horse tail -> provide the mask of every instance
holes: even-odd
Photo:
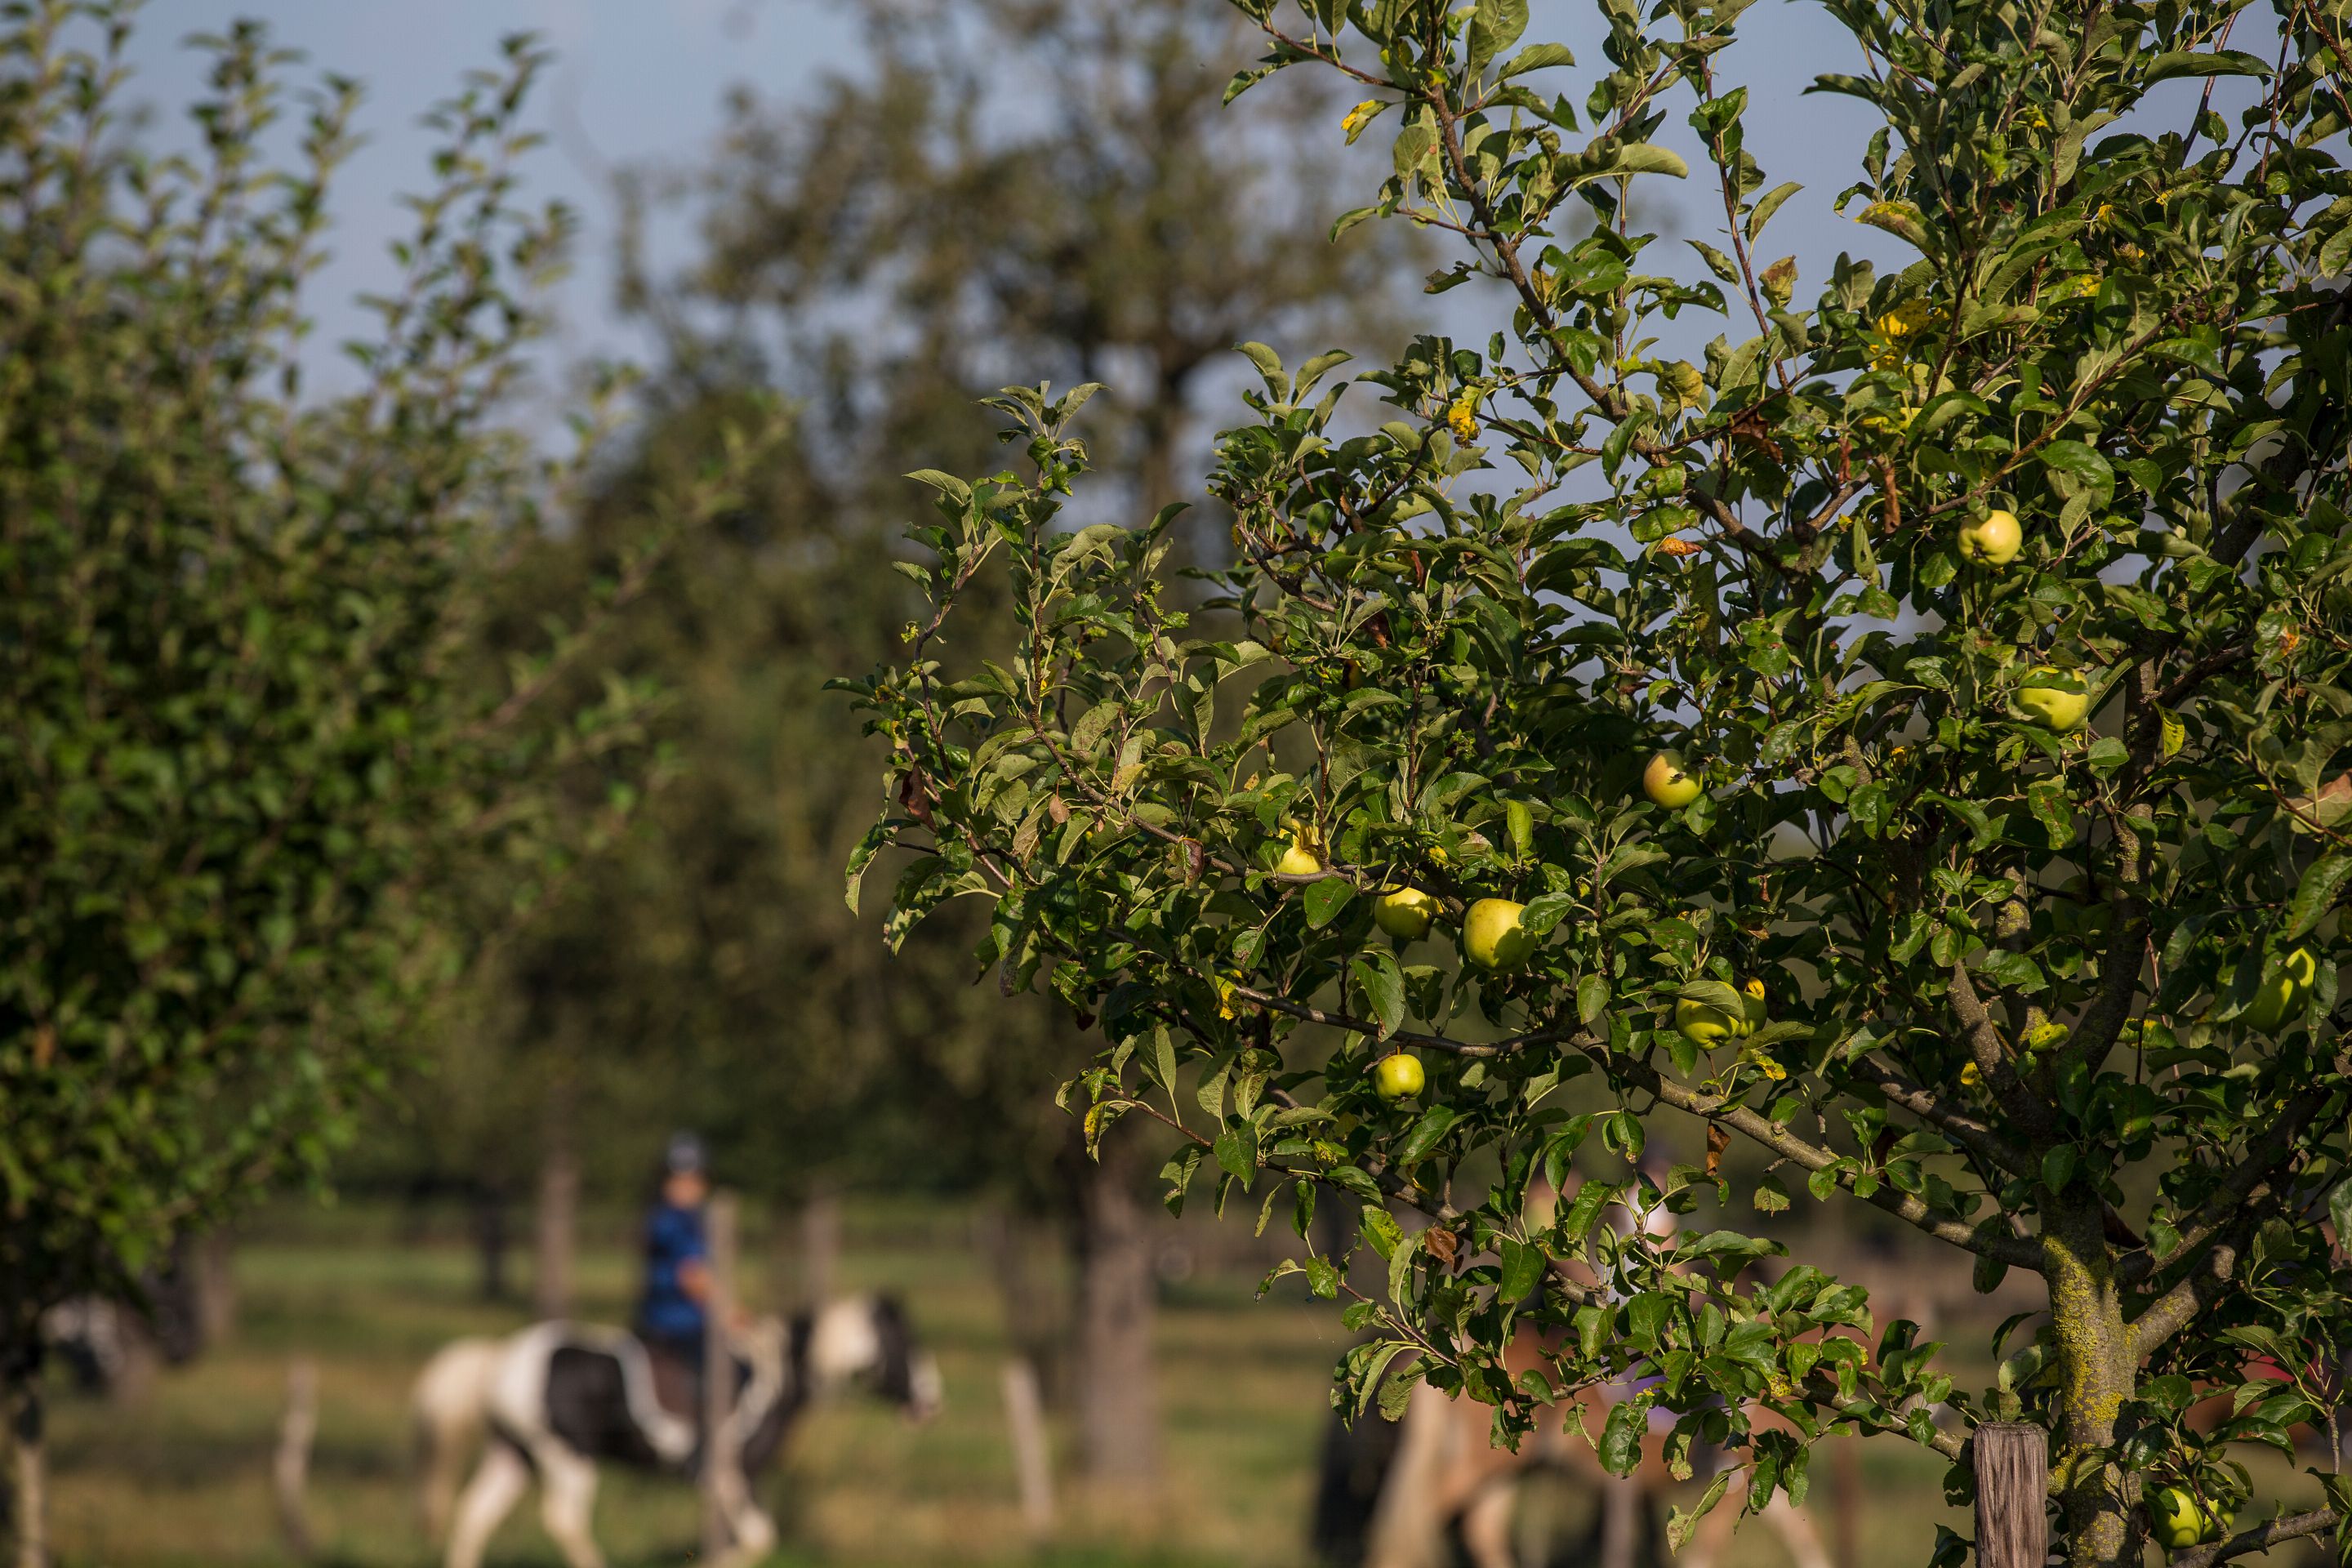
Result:
[[[443,1348],[427,1363],[415,1384],[411,1405],[421,1514],[428,1538],[436,1547],[446,1539],[464,1468],[487,1426],[489,1388],[503,1346],[499,1341],[479,1337],[458,1340]]]

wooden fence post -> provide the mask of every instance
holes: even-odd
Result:
[[[1026,1357],[1015,1355],[1005,1360],[1003,1369],[1003,1391],[1024,1524],[1033,1536],[1043,1537],[1052,1531],[1055,1516],[1050,1455],[1036,1372]]]
[[[310,1528],[306,1506],[307,1478],[318,1422],[318,1378],[316,1363],[310,1357],[298,1356],[289,1363],[286,1403],[272,1468],[273,1489],[280,1527],[290,1556],[306,1563],[317,1556],[315,1539]]]
[[[704,1438],[700,1476],[703,1560],[721,1560],[732,1544],[729,1484],[739,1461],[730,1427],[734,1389],[733,1363],[729,1339],[736,1301],[738,1207],[735,1194],[721,1191],[710,1195],[705,1215],[710,1289],[704,1304],[706,1318],[704,1368],[702,1380]]]
[[[2011,1423],[1992,1423],[1978,1426],[1971,1440],[1976,1489],[1975,1510],[1979,1568],[2043,1568],[2049,1552],[2045,1504],[2048,1489],[2047,1436],[2039,1426]]]

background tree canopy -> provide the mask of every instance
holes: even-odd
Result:
[[[1019,464],[929,470],[939,520],[913,531],[932,606],[857,696],[893,755],[882,816],[849,865],[900,849],[891,938],[964,894],[993,906],[982,957],[1013,990],[1043,981],[1108,1037],[1076,1089],[1091,1136],[1139,1116],[1165,1124],[1171,1204],[1201,1180],[1296,1220],[1341,1201],[1352,1239],[1292,1265],[1373,1337],[1347,1358],[1336,1398],[1355,1410],[1423,1380],[1493,1405],[1498,1439],[1571,1418],[1595,1384],[1642,1378],[1596,1436],[1603,1463],[1630,1471],[1655,1412],[1678,1469],[1703,1441],[1732,1456],[1703,1502],[1802,1498],[1812,1442],[1856,1429],[1937,1449],[1967,1496],[1969,1428],[2000,1418],[2046,1431],[2058,1537],[2074,1564],[2137,1563],[2153,1527],[2200,1564],[2352,1521],[2335,1473],[2233,1536],[2220,1522],[2254,1500],[2235,1454],[2333,1409],[2345,1349],[2346,1060],[2337,1008],[2345,742],[2352,741],[2345,265],[2352,256],[2340,5],[1830,4],[1867,68],[1818,80],[1881,116],[1839,205],[1917,252],[1899,272],[1842,259],[1826,279],[1769,259],[1769,224],[1789,195],[1743,148],[1747,90],[1717,74],[1743,4],[1601,0],[1599,61],[1527,39],[1524,0],[1240,0],[1270,47],[1234,89],[1294,66],[1355,83],[1346,137],[1381,127],[1394,171],[1357,221],[1406,219],[1451,237],[1466,277],[1508,288],[1508,319],[1483,346],[1432,337],[1356,381],[1244,344],[1262,379],[1211,480],[1238,553],[1205,604],[1175,592],[1172,509],[1093,521],[1077,392],[1013,389],[994,401]],[[1958,1390],[1917,1331],[1738,1222],[1806,1202],[1869,1204],[1973,1257],[1981,1289],[2019,1270],[2045,1281],[2047,1310],[1997,1335],[1994,1385]],[[1685,260],[1632,221],[1631,190],[1686,179],[1722,222]],[[1650,1131],[1681,1121],[1705,1163],[1640,1166]],[[1738,1139],[1770,1162],[1736,1192],[1720,1155]],[[1346,1268],[1359,1247],[1385,1261],[1386,1290],[1358,1293]],[[1656,139],[1671,114],[1706,152],[1696,171]],[[1712,316],[1724,334],[1678,358],[1675,323]],[[2184,1413],[2219,1393],[2233,1417],[2200,1435]],[[1661,1235],[1655,1210],[1706,1217]]]
[[[614,571],[544,605],[550,616],[499,653],[487,631],[520,557],[576,496],[586,456],[549,462],[500,420],[538,321],[530,294],[560,258],[567,215],[520,206],[514,162],[530,147],[516,115],[545,57],[522,39],[437,111],[446,143],[375,340],[354,348],[362,383],[346,396],[305,399],[296,364],[301,280],[318,264],[327,181],[346,153],[355,85],[331,79],[304,117],[290,166],[270,163],[260,143],[288,106],[258,29],[201,42],[215,56],[199,159],[149,157],[116,115],[129,6],[52,2],[0,19],[0,184],[11,217],[0,229],[0,1370],[22,1454],[38,1460],[39,1314],[76,1291],[123,1292],[161,1243],[322,1162],[399,1060],[430,1003],[625,820],[650,757],[644,684],[614,671],[576,686],[603,630],[643,587],[667,541],[725,509],[733,476],[719,463],[648,490],[613,529]],[[24,1482],[17,1512],[38,1559],[38,1486]],[[746,423],[736,464],[760,439]]]

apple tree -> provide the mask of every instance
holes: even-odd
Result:
[[[18,1562],[39,1562],[39,1317],[68,1294],[128,1291],[157,1247],[290,1176],[319,1172],[361,1098],[382,1087],[441,989],[623,823],[653,758],[642,682],[595,679],[601,631],[645,585],[668,539],[730,503],[724,466],[652,500],[621,566],[518,635],[499,629],[518,553],[574,495],[602,417],[583,415],[580,456],[549,458],[504,416],[541,320],[534,290],[562,256],[566,215],[524,207],[517,163],[531,143],[518,117],[546,55],[522,37],[436,115],[445,142],[348,391],[305,390],[301,287],[321,260],[328,180],[350,149],[357,84],[330,78],[272,158],[289,105],[280,57],[255,26],[205,42],[214,64],[191,154],[155,155],[122,112],[131,5],[39,0],[0,13],[0,1378],[16,1436]]]
[[[1837,204],[1916,258],[1801,279],[1771,225],[1791,193],[1743,144],[1748,90],[1726,76],[1745,0],[1599,0],[1599,59],[1525,37],[1525,0],[1240,0],[1271,47],[1234,91],[1283,69],[1339,72],[1362,98],[1334,135],[1386,137],[1394,172],[1349,220],[1413,221],[1459,247],[1432,285],[1494,279],[1508,312],[1486,343],[1423,336],[1393,365],[1357,375],[1244,344],[1260,376],[1209,487],[1234,512],[1234,564],[1190,595],[1165,571],[1171,516],[1066,525],[1089,463],[1074,423],[1087,390],[1004,394],[1014,468],[970,477],[921,471],[937,508],[902,566],[931,595],[901,662],[852,684],[892,753],[883,814],[850,870],[901,847],[889,939],[952,897],[993,900],[982,962],[1100,1022],[1106,1048],[1070,1091],[1090,1124],[1164,1122],[1171,1202],[1197,1184],[1297,1221],[1335,1202],[1386,1267],[1386,1290],[1358,1295],[1343,1258],[1304,1247],[1295,1266],[1370,1337],[1339,1371],[1349,1408],[1421,1379],[1492,1405],[1497,1440],[1570,1418],[1573,1396],[1605,1381],[1644,1379],[1594,1436],[1604,1465],[1630,1471],[1654,1415],[1682,1474],[1702,1443],[1730,1460],[1696,1508],[1803,1498],[1812,1444],[1855,1431],[1934,1448],[1965,1497],[1971,1429],[1999,1420],[2046,1431],[2055,1539],[2078,1568],[2138,1562],[2152,1533],[2200,1565],[2328,1530],[2352,1542],[2352,1488],[2331,1471],[2256,1501],[2242,1458],[2334,1419],[2352,1326],[2339,1236],[2351,1219],[2338,896],[2352,874],[2351,319],[2344,1],[1825,0],[1858,65],[1815,86],[1862,100],[1878,121]],[[2032,1276],[2047,1310],[2003,1332],[1994,1385],[1962,1388],[1912,1322],[1876,1323],[1864,1292],[1735,1222],[1801,1204],[1868,1204],[1969,1257],[1979,1286]],[[1667,245],[1634,224],[1636,187],[1665,180],[1711,215],[1706,239]],[[958,602],[984,581],[1022,606],[1017,646],[966,647]],[[1706,1160],[1658,1173],[1636,1163],[1653,1129],[1703,1128]],[[1526,1202],[1574,1162],[1589,1176],[1554,1207]],[[1626,1219],[1717,1204],[1678,1232]],[[2201,1430],[2185,1412],[2218,1394],[2227,1416]],[[1761,1155],[1735,1194],[1734,1142]],[[1501,1369],[1516,1336],[1540,1365]]]

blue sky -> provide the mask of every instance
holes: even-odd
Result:
[[[790,104],[831,70],[856,70],[860,37],[851,0],[150,0],[133,45],[134,96],[158,110],[160,132],[185,137],[182,110],[201,88],[201,58],[181,46],[184,38],[247,16],[267,21],[277,42],[303,51],[310,69],[353,74],[368,85],[362,122],[370,143],[345,171],[333,203],[335,259],[311,297],[321,352],[363,325],[347,301],[391,277],[383,245],[404,226],[393,196],[419,184],[430,140],[416,120],[467,68],[494,60],[499,37],[520,28],[542,32],[560,58],[536,111],[551,142],[532,170],[537,190],[571,200],[586,220],[577,271],[562,295],[558,357],[646,351],[611,309],[614,216],[604,172],[617,164],[690,164],[718,132],[727,89],[742,84],[772,104]],[[1774,219],[1765,257],[1796,251],[1809,294],[1839,249],[1900,261],[1904,247],[1828,211],[1836,190],[1852,180],[1871,113],[1851,99],[1799,94],[1816,71],[1855,68],[1852,44],[1818,6],[1801,0],[1760,0],[1741,21],[1742,40],[1725,60],[1724,76],[1750,84],[1749,143],[1775,181],[1796,178],[1808,187]],[[1538,0],[1528,37],[1559,38],[1575,47],[1587,68],[1601,63],[1588,0]],[[1681,228],[1705,238],[1720,222],[1713,187],[1694,182],[1675,194]],[[656,255],[682,260],[692,249],[685,218],[673,215],[653,236]],[[1447,325],[1481,336],[1502,322],[1458,320],[1469,299],[1446,300]],[[1677,105],[1666,134],[1693,153]],[[1686,251],[1668,266],[1696,268]]]

